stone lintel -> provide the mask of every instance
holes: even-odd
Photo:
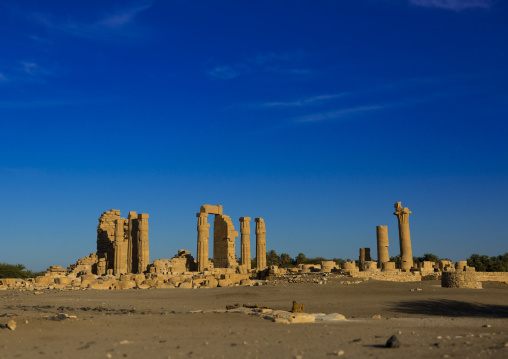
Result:
[[[205,204],[200,207],[200,212],[202,213],[213,214],[217,214],[221,215],[223,214],[223,210],[222,205],[213,205]]]

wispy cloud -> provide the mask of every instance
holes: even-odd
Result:
[[[32,77],[41,77],[51,75],[53,75],[53,71],[47,68],[42,66],[35,62],[31,61],[20,61],[19,63],[20,65],[17,70],[22,74],[24,75],[28,75]]]
[[[467,9],[478,8],[490,8],[493,4],[493,0],[409,0],[412,5],[420,6],[425,7],[439,8],[453,10],[458,11]]]
[[[261,104],[261,107],[275,108],[280,107],[284,108],[285,107],[297,107],[315,104],[323,102],[329,100],[331,100],[346,96],[346,93],[340,93],[338,94],[322,95],[305,98],[294,101],[284,102],[268,102]]]
[[[295,51],[291,52],[284,52],[280,53],[270,52],[257,54],[251,57],[248,57],[241,61],[233,64],[223,64],[217,65],[206,71],[209,76],[216,79],[227,80],[252,73],[271,72],[276,72],[290,74],[302,75],[310,73],[310,69],[301,68],[301,62],[305,56],[302,51]]]
[[[31,14],[30,19],[34,22],[44,26],[49,29],[63,32],[75,36],[89,38],[100,38],[115,33],[134,21],[136,16],[143,11],[151,7],[152,3],[148,2],[122,8],[103,16],[92,22],[85,22],[73,20],[69,20],[63,21],[48,13],[35,13]]]
[[[246,70],[238,66],[229,66],[226,65],[222,66],[217,66],[212,69],[207,71],[208,75],[214,78],[218,79],[227,80],[232,79],[238,76],[242,73],[242,74],[246,72]]]
[[[363,106],[348,108],[337,110],[319,113],[298,117],[292,121],[298,123],[313,122],[317,122],[348,117],[378,110],[384,109],[390,106],[386,105],[373,105],[369,106]]]
[[[0,82],[4,82],[8,80],[7,79],[6,76],[2,73],[0,73]]]

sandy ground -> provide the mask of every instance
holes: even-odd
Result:
[[[203,289],[163,289],[103,291],[97,290],[64,291],[46,290],[37,295],[32,292],[0,291],[0,325],[14,319],[17,324],[16,330],[0,329],[0,358],[274,358],[436,358],[508,358],[508,284],[485,284],[482,290],[441,288],[438,281],[403,283],[370,281],[349,285],[338,283],[344,278],[328,279],[328,284],[303,283],[242,287]],[[222,309],[234,303],[264,306],[275,309],[290,310],[293,300],[305,304],[306,313],[339,313],[347,316],[348,321],[298,324],[277,324],[261,318],[235,313],[188,313],[195,310]],[[403,346],[397,349],[384,348],[387,339],[395,333]],[[62,312],[77,318],[58,321],[46,319]],[[377,315],[381,315],[381,319],[373,319]]]

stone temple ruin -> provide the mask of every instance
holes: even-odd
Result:
[[[111,209],[100,216],[97,228],[97,251],[67,267],[51,266],[45,275],[23,281],[14,279],[0,279],[0,289],[7,287],[19,287],[31,290],[43,287],[69,289],[89,288],[95,289],[166,288],[208,288],[241,285],[261,284],[265,280],[285,278],[290,282],[308,281],[304,276],[318,272],[325,276],[332,274],[368,279],[395,281],[420,281],[424,279],[441,279],[442,287],[481,288],[481,281],[497,281],[508,282],[508,273],[477,272],[464,261],[459,261],[455,265],[450,261],[422,262],[415,266],[413,262],[409,224],[409,209],[396,202],[394,206],[399,230],[400,259],[398,263],[390,261],[389,252],[388,227],[384,225],[376,226],[377,250],[377,261],[372,260],[370,248],[360,248],[358,265],[353,261],[348,261],[340,265],[333,261],[325,260],[318,264],[301,264],[293,268],[279,268],[274,265],[267,267],[266,228],[263,218],[255,218],[256,252],[256,268],[251,268],[250,217],[239,217],[240,233],[236,230],[230,217],[224,214],[222,205],[202,205],[197,215],[197,245],[196,260],[187,250],[180,250],[171,259],[158,259],[150,263],[148,214],[141,214],[131,211],[126,218],[121,217],[119,210]],[[209,247],[210,229],[208,215],[213,215],[213,254]],[[238,262],[235,254],[236,238],[240,235],[241,256]]]
[[[120,211],[112,209],[103,213],[99,219],[99,223],[97,229],[97,264],[93,271],[94,274],[101,275],[110,274],[115,275],[119,275],[131,273],[143,273],[147,270],[149,263],[148,220],[149,214],[141,214],[137,215],[135,211],[130,211],[127,219],[120,217]]]
[[[190,288],[226,286],[243,283],[248,284],[251,278],[256,278],[266,270],[266,230],[263,218],[256,218],[256,268],[251,268],[250,217],[240,217],[241,257],[238,263],[235,253],[235,242],[239,234],[235,229],[231,218],[223,213],[223,206],[204,204],[197,215],[197,256],[196,261],[189,251],[181,250],[171,259],[158,259],[150,263],[148,214],[130,211],[127,218],[121,217],[119,210],[113,209],[102,213],[97,228],[97,251],[71,265],[66,269],[59,266],[50,266],[45,275],[35,279],[36,284],[55,286],[70,286],[84,288],[104,289],[113,288],[174,287]],[[213,259],[209,261],[209,230],[208,215],[214,215],[213,252]]]

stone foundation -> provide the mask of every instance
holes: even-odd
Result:
[[[454,288],[462,288],[481,289],[482,285],[478,278],[477,273],[473,270],[465,270],[467,271],[444,272],[442,273],[441,282],[441,287]]]

